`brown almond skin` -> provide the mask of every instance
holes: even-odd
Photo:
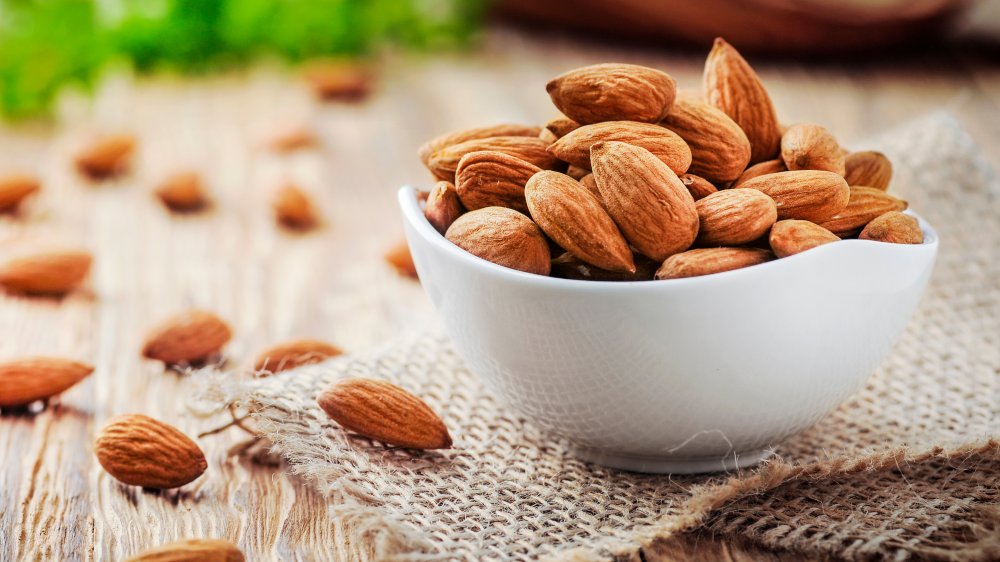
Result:
[[[452,183],[441,181],[436,184],[429,195],[424,208],[424,215],[434,228],[443,235],[454,221],[463,213],[464,209],[458,195],[456,188]]]
[[[755,71],[735,49],[721,38],[717,38],[706,61],[704,75],[704,89],[707,101],[727,114],[745,133],[751,145],[751,164],[778,157],[782,133],[772,101]]]
[[[746,134],[730,117],[716,107],[690,96],[680,96],[675,103],[666,117],[660,124],[679,135],[689,147],[692,155],[692,162],[687,171],[703,177],[713,183],[726,184],[736,179],[746,167],[751,155],[751,146]]]
[[[228,541],[216,539],[188,539],[165,544],[153,549],[148,550],[127,559],[126,562],[244,562],[245,559],[240,549]]]
[[[394,244],[384,255],[384,260],[395,269],[398,274],[413,279],[418,279],[418,275],[407,241],[403,239]]]
[[[463,157],[472,152],[489,151],[501,152],[528,162],[541,169],[554,169],[560,165],[559,161],[545,149],[550,145],[545,141],[537,137],[504,136],[470,140],[446,147],[434,153],[430,158],[428,166],[437,178],[447,181],[455,182],[456,171]]]
[[[275,218],[279,225],[292,230],[308,230],[318,225],[319,221],[318,214],[309,196],[301,189],[293,185],[285,185],[277,192],[273,205]]]
[[[897,211],[892,211],[872,219],[860,233],[859,239],[900,244],[923,244],[923,233],[916,218]]]
[[[843,177],[833,172],[810,170],[797,170],[762,175],[739,184],[741,188],[758,189],[775,200],[778,212],[778,220],[791,219],[809,220],[818,223],[833,217],[847,206],[850,195],[850,189]]]
[[[548,275],[551,267],[549,247],[542,230],[528,217],[512,209],[504,207],[488,207],[466,213],[453,223],[445,235],[447,239],[468,252],[480,258],[508,268],[541,275]]]
[[[154,193],[168,209],[175,212],[192,212],[204,208],[208,202],[205,187],[199,175],[194,172],[181,172],[168,177]]]
[[[321,362],[331,357],[339,356],[343,353],[340,348],[319,340],[309,339],[299,339],[285,342],[275,345],[259,353],[255,361],[254,370],[258,372],[264,372],[277,373],[302,366]]]
[[[809,123],[803,123],[790,126],[782,136],[781,145],[781,155],[782,159],[789,170],[825,170],[845,176],[845,159],[840,146],[836,140],[824,127]]]
[[[737,188],[720,191],[710,195],[696,202],[700,223],[697,242],[704,245],[735,245],[746,244],[763,236],[777,221],[777,209],[773,199],[758,190]]]
[[[328,59],[324,60],[315,60],[307,64],[303,70],[303,78],[314,94],[319,100],[330,101],[356,102],[363,100],[371,91],[373,79],[371,70],[368,64],[362,61],[343,59]]]
[[[578,181],[588,175],[592,173],[588,168],[584,168],[572,165],[567,167],[566,174],[572,178]]]
[[[871,187],[882,190],[887,190],[891,180],[893,171],[891,162],[883,153],[875,151],[861,151],[848,154],[845,160],[845,178],[849,185],[855,185]]]
[[[142,349],[142,355],[147,358],[161,361],[168,365],[200,361],[220,352],[223,346],[231,339],[232,333],[227,323],[213,313],[202,310],[193,309],[171,317],[149,332]]]
[[[852,237],[860,233],[865,226],[874,219],[888,212],[905,210],[908,206],[907,202],[892,196],[879,189],[862,186],[851,186],[850,191],[850,199],[848,205],[840,212],[828,220],[819,224],[842,238]]]
[[[771,229],[768,239],[769,244],[774,254],[779,258],[783,258],[803,252],[824,244],[840,241],[839,237],[823,227],[811,222],[802,220],[789,219],[777,222]]]
[[[302,126],[284,129],[275,131],[266,141],[267,147],[276,152],[283,153],[288,153],[303,149],[311,148],[319,145],[319,140],[311,130]]]
[[[766,160],[753,165],[744,170],[741,174],[730,186],[730,188],[742,187],[745,182],[751,179],[767,174],[788,171],[783,161],[779,157],[778,159]]]
[[[525,188],[525,194],[531,215],[540,228],[557,244],[582,260],[605,270],[634,273],[635,266],[627,243],[597,197],[578,182],[567,175],[552,171],[540,171],[529,180]]]
[[[674,172],[661,160],[644,148],[621,142],[601,142],[592,146],[592,160],[596,182],[606,209],[627,240],[640,253],[652,259],[660,261],[691,246],[697,235],[699,221],[694,199]]]
[[[452,439],[443,421],[425,402],[400,387],[385,381],[357,378],[351,378],[335,382],[318,396],[318,404],[329,417],[347,430],[385,444],[416,449],[446,449],[452,447]]]
[[[197,444],[175,427],[141,414],[126,414],[112,419],[101,431],[95,443],[95,453],[99,462],[109,474],[124,484],[156,489],[170,489],[186,485],[201,476],[208,467],[204,454]]]
[[[469,211],[496,206],[510,208],[527,215],[528,210],[524,195],[524,186],[531,177],[542,169],[537,166],[514,156],[495,151],[478,151],[466,154],[459,163],[456,174],[456,186],[457,194],[463,206]]]
[[[451,132],[441,135],[428,141],[418,149],[418,154],[424,165],[429,167],[430,159],[433,154],[445,148],[471,140],[495,137],[508,137],[513,136],[538,137],[543,128],[533,125],[511,124],[498,124],[489,126]]]
[[[694,249],[671,256],[665,260],[656,273],[655,278],[661,280],[693,277],[734,270],[759,264],[772,260],[775,256],[768,250],[759,248],[741,247],[719,247]]]
[[[17,209],[23,200],[40,190],[40,183],[37,177],[31,175],[19,173],[11,173],[4,176],[0,177],[0,213],[7,212],[11,212]]]
[[[581,124],[621,120],[655,123],[663,119],[674,102],[676,95],[676,84],[673,78],[664,72],[650,68],[631,64],[606,63],[579,68],[565,73],[548,82],[546,88],[555,106],[567,117]]]
[[[67,390],[90,375],[94,369],[91,365],[76,361],[52,357],[28,357],[0,363],[0,408],[24,406],[36,401],[50,398]]]
[[[636,271],[632,272],[611,271],[602,269],[585,262],[574,256],[570,252],[566,252],[552,260],[551,276],[566,279],[593,281],[613,281],[617,282],[636,281],[649,281],[653,279],[654,274],[660,263],[639,254],[633,256]]]
[[[679,178],[691,194],[695,201],[700,200],[718,191],[714,184],[699,176],[689,173],[679,175]]]
[[[545,128],[544,128],[539,132],[538,138],[542,140],[548,144],[554,143],[558,138],[553,132]]]
[[[580,123],[565,117],[558,117],[547,122],[544,128],[553,134],[557,139],[562,137],[580,127]]]
[[[75,289],[87,276],[91,268],[92,258],[90,253],[82,251],[57,251],[26,256],[13,259],[0,266],[0,285],[10,292],[44,295],[63,295]]]
[[[617,141],[624,142],[645,148],[665,163],[677,174],[685,173],[692,164],[692,155],[691,150],[680,136],[670,130],[655,124],[626,121],[609,121],[583,126],[569,133],[550,146],[548,150],[559,159],[582,168],[591,169],[590,149],[597,142]]]
[[[127,134],[114,134],[95,139],[90,145],[79,152],[75,158],[75,163],[79,172],[88,177],[95,180],[103,179],[118,175],[127,170],[136,144],[135,138]]]

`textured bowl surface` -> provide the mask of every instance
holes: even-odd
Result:
[[[751,465],[767,457],[775,444],[817,422],[860,388],[890,350],[913,313],[930,277],[938,247],[936,232],[921,219],[926,241],[921,245],[898,245],[851,239],[750,268],[689,279],[622,283],[567,280],[533,275],[497,266],[463,251],[438,234],[423,217],[412,188],[404,187],[398,192],[408,240],[418,273],[460,355],[487,385],[535,424],[572,442],[581,458],[609,466],[648,472],[705,472]]]

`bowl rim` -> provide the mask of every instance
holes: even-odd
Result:
[[[397,197],[404,219],[418,236],[447,254],[491,276],[513,282],[567,290],[623,291],[666,290],[670,287],[708,286],[715,283],[736,281],[739,277],[773,273],[783,267],[800,267],[808,260],[820,260],[831,254],[863,248],[876,251],[906,252],[932,259],[936,256],[939,240],[936,230],[921,216],[910,210],[903,211],[917,219],[924,234],[924,242],[920,244],[889,244],[877,241],[853,239],[841,240],[839,244],[826,244],[798,254],[749,267],[694,277],[664,280],[618,281],[601,281],[558,278],[520,271],[496,264],[465,251],[449,241],[430,224],[419,205],[417,191],[413,186],[405,185],[398,190]]]

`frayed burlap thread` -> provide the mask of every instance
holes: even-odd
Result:
[[[691,476],[639,475],[591,465],[572,457],[566,442],[540,433],[486,391],[441,335],[407,337],[362,356],[342,358],[240,385],[216,388],[217,398],[249,408],[260,431],[287,460],[291,469],[311,480],[330,500],[341,539],[331,560],[458,560],[651,561],[661,558],[661,546],[674,534],[697,529],[807,556],[860,560],[1000,560],[1000,317],[1000,186],[970,139],[949,115],[933,115],[864,146],[884,150],[898,165],[893,187],[938,229],[942,242],[938,265],[925,301],[893,352],[861,392],[813,428],[777,446],[778,457],[759,467],[727,475]],[[390,379],[422,397],[445,419],[455,439],[454,451],[420,453],[387,448],[343,432],[316,407],[315,396],[332,381],[349,375]]]

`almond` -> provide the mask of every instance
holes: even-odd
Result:
[[[542,140],[548,144],[554,143],[559,138],[551,131],[545,128],[544,128],[539,132],[538,138]]]
[[[789,170],[825,170],[845,176],[845,159],[838,142],[823,126],[807,123],[790,126],[781,138],[781,155],[782,159]]]
[[[430,158],[428,165],[435,177],[447,181],[455,181],[456,171],[462,158],[471,152],[488,151],[497,151],[524,160],[541,169],[552,169],[558,165],[557,159],[545,149],[550,145],[538,137],[504,136],[470,140],[446,147],[434,153]]]
[[[597,186],[595,176],[591,173],[583,177],[579,180],[581,184],[591,192],[601,203],[603,208],[604,204],[599,189]]]
[[[716,187],[709,181],[697,175],[687,173],[679,176],[679,178],[691,194],[695,201],[702,199],[718,191]]]
[[[126,560],[126,562],[244,562],[245,558],[239,549],[229,541],[214,539],[190,539],[169,543],[153,549],[145,551]]]
[[[589,169],[571,165],[567,167],[566,174],[572,178],[578,181],[592,172]]]
[[[308,195],[301,189],[293,185],[285,185],[277,192],[273,205],[276,221],[284,227],[295,230],[307,230],[317,225],[319,221],[318,215]]]
[[[609,121],[582,126],[562,137],[547,149],[559,159],[582,168],[591,168],[590,149],[595,143],[610,141],[624,142],[644,148],[661,160],[677,174],[685,173],[692,162],[691,150],[680,136],[670,130],[655,124],[626,121]]]
[[[480,258],[508,268],[547,276],[550,269],[550,255],[548,245],[542,230],[528,217],[514,210],[503,207],[489,207],[467,212],[453,223],[445,235],[447,239],[468,252]]]
[[[207,468],[207,462],[203,453],[196,443],[175,427],[141,414],[126,414],[110,420],[100,433],[95,444],[95,453],[99,462],[109,474],[124,484],[159,489],[177,488],[191,482],[201,476]]]
[[[278,344],[263,351],[258,355],[255,361],[254,370],[259,372],[266,371],[272,373],[276,373],[306,365],[322,362],[328,358],[337,356],[342,354],[342,350],[325,342],[311,339],[299,339]]]
[[[83,174],[93,179],[101,179],[110,177],[120,174],[128,168],[136,144],[134,136],[124,134],[113,134],[94,139],[91,144],[76,155],[75,161],[77,169]]]
[[[595,281],[648,281],[653,279],[653,275],[660,264],[642,255],[634,255],[635,272],[610,271],[599,268],[581,260],[569,252],[565,252],[558,257],[552,260],[552,268],[551,275],[558,278]]]
[[[870,221],[859,235],[859,239],[900,244],[921,244],[923,240],[923,233],[916,218],[897,211],[892,211],[881,215]]]
[[[803,252],[824,244],[840,241],[839,237],[823,227],[811,222],[803,220],[788,219],[777,222],[772,228],[769,235],[769,243],[772,250],[779,259]]]
[[[371,71],[367,64],[360,61],[342,59],[315,60],[304,67],[303,74],[305,80],[317,98],[324,100],[359,101],[367,96],[371,89],[373,79]]]
[[[657,271],[655,278],[660,280],[693,277],[734,270],[755,265],[769,261],[774,258],[773,254],[768,250],[758,248],[740,247],[720,247],[695,249],[673,255],[666,259]]]
[[[51,357],[31,357],[0,363],[0,407],[13,407],[27,405],[38,400],[44,400],[63,392],[90,375],[95,369],[90,365],[75,361]]]
[[[77,287],[89,273],[92,261],[91,253],[81,251],[56,251],[15,258],[0,266],[0,284],[9,291],[32,294],[44,294],[61,295],[67,293]]]
[[[525,194],[531,215],[540,228],[557,244],[582,260],[606,270],[634,273],[635,267],[628,245],[611,218],[604,209],[599,199],[578,182],[567,175],[552,171],[540,171],[527,182]]]
[[[230,339],[233,333],[227,323],[211,312],[193,309],[169,318],[151,331],[148,335],[142,349],[142,355],[148,358],[161,361],[169,365],[187,362],[198,362],[218,353]]]
[[[511,155],[495,151],[479,151],[466,154],[459,163],[456,175],[456,187],[458,196],[463,206],[470,211],[494,206],[507,207],[525,214],[529,212],[524,196],[524,186],[530,178],[541,169],[536,165]]]
[[[272,150],[277,152],[286,153],[308,148],[315,147],[319,142],[318,137],[308,128],[300,125],[298,126],[288,126],[273,131],[266,140],[267,146]]]
[[[778,159],[766,160],[753,165],[744,170],[741,174],[730,186],[731,188],[742,187],[745,182],[756,177],[767,174],[788,171],[783,161],[779,157]]]
[[[845,177],[849,185],[872,187],[886,191],[892,178],[892,164],[883,153],[875,151],[862,151],[848,154],[845,161],[846,172]]]
[[[605,63],[579,68],[563,74],[548,82],[546,89],[555,105],[566,117],[582,124],[622,120],[656,123],[666,115],[673,103],[676,95],[676,85],[674,79],[665,73],[651,68],[631,64]]]
[[[9,212],[15,210],[24,199],[40,190],[40,183],[36,177],[31,175],[18,173],[11,173],[0,178],[0,212]]]
[[[745,133],[751,145],[751,164],[774,158],[778,155],[781,138],[781,130],[772,101],[756,73],[743,57],[730,45],[718,37],[706,61],[704,75],[704,88],[707,101],[727,114]]]
[[[842,238],[850,237],[859,233],[870,222],[876,218],[888,212],[905,210],[908,206],[907,202],[896,198],[879,189],[862,186],[852,186],[850,190],[850,199],[846,207],[828,220],[819,224]]]
[[[449,182],[442,181],[437,183],[428,198],[424,210],[424,215],[434,228],[443,235],[449,227],[464,211],[455,186]]]
[[[773,199],[758,190],[737,188],[716,192],[696,202],[700,223],[697,241],[705,245],[736,245],[748,243],[762,236],[774,225],[777,218],[777,209]]]
[[[799,219],[820,222],[829,219],[846,208],[850,195],[850,189],[843,177],[833,172],[809,170],[799,170],[773,173],[762,175],[741,183],[739,187],[756,189],[770,196],[776,202],[779,220],[790,219]]]
[[[177,212],[189,212],[203,208],[208,202],[203,184],[199,175],[194,172],[181,172],[170,177],[156,190],[155,195],[171,210]]]
[[[407,241],[403,238],[390,248],[384,255],[385,261],[393,267],[400,275],[414,279],[418,279],[418,275]]]
[[[592,161],[596,183],[607,210],[626,238],[639,253],[658,261],[689,248],[697,234],[699,221],[694,199],[674,172],[661,160],[644,148],[621,142],[600,142],[592,147]]]
[[[511,124],[500,124],[453,132],[438,136],[427,142],[419,148],[418,154],[424,165],[429,167],[431,157],[435,153],[445,148],[471,140],[498,137],[522,136],[527,137],[538,137],[541,131],[540,127],[531,125]]]
[[[580,123],[565,117],[558,117],[560,118],[555,118],[546,123],[544,128],[552,133],[557,139],[562,137],[580,127]]]
[[[330,418],[347,430],[386,444],[416,449],[446,449],[452,447],[452,440],[444,423],[425,402],[403,389],[389,382],[358,378],[351,378],[336,382],[321,393],[318,398],[318,404]]]
[[[692,162],[688,170],[714,183],[724,184],[733,181],[742,173],[750,159],[751,151],[750,143],[744,131],[724,112],[709,104],[689,96],[680,96],[675,103],[666,117],[660,124],[679,135],[689,147],[692,155]]]

